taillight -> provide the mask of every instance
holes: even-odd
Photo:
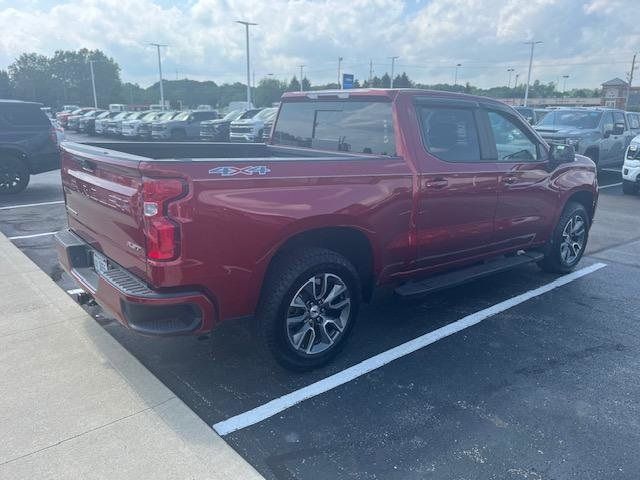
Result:
[[[180,248],[180,227],[169,218],[167,210],[168,205],[183,194],[185,187],[184,183],[178,179],[161,179],[143,178],[142,194],[144,225],[147,258],[151,260],[164,261],[172,260],[178,257]]]

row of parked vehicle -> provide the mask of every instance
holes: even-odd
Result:
[[[57,117],[62,126],[68,130],[91,134],[147,140],[171,140],[175,141],[194,140],[225,142],[260,142],[268,138],[277,110],[276,108],[234,110],[221,117],[216,110],[150,111],[114,111],[91,108],[79,108],[71,112],[65,112]]]
[[[627,148],[635,137],[640,135],[640,112],[629,112],[619,109],[600,107],[567,107],[543,109],[536,109],[529,107],[514,107],[529,122],[542,137],[550,143],[572,145],[575,151],[590,158],[601,168],[607,166],[618,166],[623,162]]]

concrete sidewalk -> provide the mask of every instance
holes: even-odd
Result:
[[[206,479],[255,479],[263,478],[179,399],[106,332],[43,272],[0,233],[0,431],[2,435],[0,446],[0,478],[5,479]]]

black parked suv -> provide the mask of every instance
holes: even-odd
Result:
[[[60,164],[60,156],[55,129],[46,115],[41,109],[42,105],[38,103],[0,99],[0,194],[14,194],[23,191],[29,183],[30,175],[58,169]]]

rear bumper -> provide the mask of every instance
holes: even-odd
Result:
[[[59,260],[62,266],[86,292],[93,296],[99,304],[125,326],[141,333],[153,335],[173,335],[198,334],[210,331],[216,322],[216,310],[213,303],[204,293],[196,291],[162,292],[151,289],[146,283],[112,261],[108,259],[109,272],[99,273],[93,267],[93,248],[81,238],[69,230],[62,230],[55,235],[56,245]]]

